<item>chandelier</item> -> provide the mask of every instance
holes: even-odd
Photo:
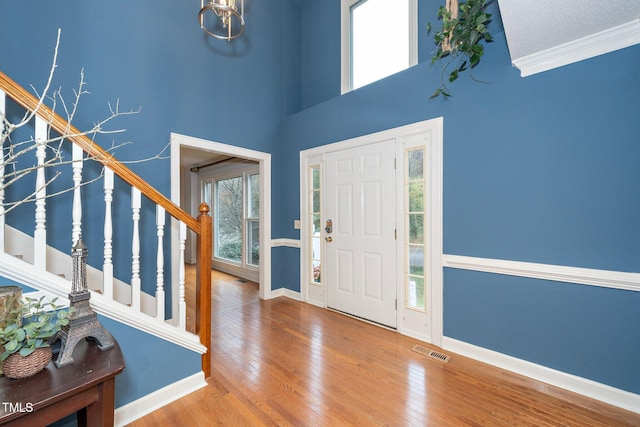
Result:
[[[244,31],[245,24],[244,17],[244,0],[240,0],[240,9],[238,9],[236,0],[211,0],[205,5],[205,0],[201,0],[201,9],[198,15],[201,29],[210,36],[220,39],[230,40],[239,37]]]

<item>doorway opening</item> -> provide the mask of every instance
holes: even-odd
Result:
[[[259,186],[260,190],[259,201],[259,257],[260,263],[258,281],[260,299],[269,299],[271,295],[271,183],[271,154],[193,137],[180,134],[171,133],[171,200],[193,216],[199,215],[198,207],[203,200],[197,173],[193,173],[190,169],[196,165],[203,165],[224,159],[239,159],[257,163],[259,174]],[[172,254],[177,257],[179,252],[178,241],[178,223],[172,224]],[[187,246],[185,250],[185,259],[189,262],[189,256],[195,257],[195,240],[192,235],[187,241]],[[177,276],[172,282],[178,284]]]

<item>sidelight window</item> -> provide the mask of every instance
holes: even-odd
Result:
[[[426,311],[426,286],[425,279],[427,275],[425,271],[425,257],[426,237],[425,228],[426,206],[425,199],[424,148],[407,150],[405,154],[405,164],[406,168],[405,179],[405,222],[407,233],[405,237],[406,271],[405,277],[406,283],[406,307],[413,310]]]
[[[309,211],[310,219],[309,223],[311,228],[310,232],[311,236],[310,242],[311,246],[311,283],[315,285],[320,285],[322,277],[321,254],[321,240],[322,236],[321,227],[321,198],[320,175],[320,166],[316,165],[309,167],[309,181],[310,185],[309,192]]]

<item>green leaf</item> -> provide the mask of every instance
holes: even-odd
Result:
[[[31,354],[35,351],[35,348],[28,348],[24,347],[20,350],[19,354],[23,357],[25,357]]]
[[[6,351],[8,351],[12,352],[16,350],[18,346],[18,344],[17,340],[12,340],[4,344],[4,346]]]

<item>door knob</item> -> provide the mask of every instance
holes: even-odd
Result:
[[[332,237],[330,236],[326,237],[325,238],[326,242],[332,242]]]

